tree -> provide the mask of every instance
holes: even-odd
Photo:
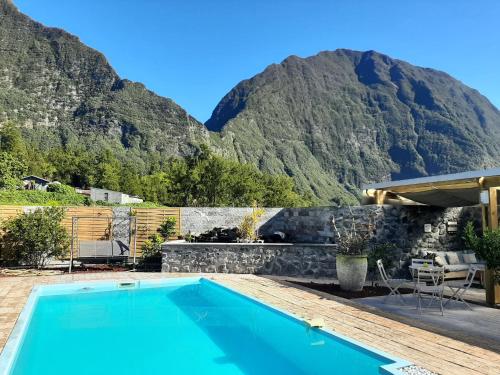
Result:
[[[108,150],[106,150],[98,156],[95,175],[96,177],[96,185],[99,187],[105,188],[116,191],[120,190],[120,171],[121,167],[118,159]]]
[[[70,148],[57,148],[50,150],[46,156],[47,161],[56,167],[56,171],[53,173],[53,177],[59,181],[66,184],[77,187],[89,187],[94,184],[96,171],[95,170],[95,157],[85,150],[81,148],[72,147]]]
[[[263,179],[265,184],[264,191],[264,200],[263,204],[268,207],[289,207],[306,206],[310,205],[310,201],[309,201],[294,191],[294,187],[295,187],[293,179],[284,175],[265,175]]]
[[[61,224],[64,214],[64,210],[56,207],[51,207],[43,209],[40,208],[30,213],[24,213],[7,221],[4,225],[3,230],[3,234],[0,239],[0,252],[3,260],[9,263],[34,266],[38,268],[43,268],[49,259],[56,257],[60,257],[66,254],[69,248],[70,240],[66,230]]]
[[[27,172],[27,168],[23,161],[17,158],[13,154],[6,152],[0,152],[0,189],[13,189],[18,188],[21,184],[21,180],[22,176]]]
[[[189,206],[193,205],[193,201],[197,195],[196,188],[196,180],[193,174],[192,169],[187,161],[183,159],[172,160],[169,168],[166,173],[166,178],[169,184],[167,189],[168,193],[168,201],[160,201],[161,203],[173,206]]]
[[[214,206],[223,205],[227,202],[226,198],[228,194],[227,190],[226,177],[228,170],[227,165],[222,157],[210,156],[208,159],[204,160],[197,164],[193,171],[193,176],[195,180],[196,191],[198,194],[197,201],[197,205],[201,205]]]
[[[142,187],[141,180],[139,173],[135,170],[133,166],[127,163],[121,167],[120,178],[120,190],[128,194],[135,195],[141,195],[143,191]]]
[[[227,186],[228,193],[226,205],[227,204],[234,206],[248,206],[255,202],[264,203],[265,190],[264,189],[264,179],[263,175],[254,165],[248,164],[241,164],[235,161],[230,161],[228,164],[228,171],[225,179],[225,183]]]
[[[22,136],[21,132],[18,127],[11,122],[6,122],[0,130],[0,151],[7,152],[11,153],[18,157],[24,157],[26,153],[26,146]]]
[[[171,202],[168,189],[170,183],[168,179],[167,174],[163,172],[158,172],[151,175],[143,176],[141,179],[142,191],[142,195],[146,201],[157,203],[167,204]]]

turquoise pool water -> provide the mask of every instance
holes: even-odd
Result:
[[[249,374],[380,374],[384,367],[389,371],[398,361],[380,353],[372,351],[318,329],[308,329],[304,323],[290,316],[205,279],[189,280],[121,289],[92,286],[46,289],[41,289],[32,296],[32,313],[27,312],[13,340],[2,354],[0,369],[9,375],[110,374],[215,374],[226,375]]]

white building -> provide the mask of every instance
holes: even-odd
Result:
[[[144,201],[136,196],[131,196],[127,194],[106,189],[95,188],[91,187],[90,190],[90,196],[91,200],[96,201],[102,201],[117,204],[126,204],[141,203]]]

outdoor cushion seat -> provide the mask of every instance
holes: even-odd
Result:
[[[430,251],[425,254],[431,253],[436,254],[435,263],[439,266],[443,266],[445,271],[445,279],[455,279],[464,278],[467,274],[469,270],[470,265],[483,263],[477,259],[475,254],[469,251],[458,251],[454,252],[448,251]]]
[[[461,256],[461,252],[446,252],[446,259],[448,264],[451,265],[457,265],[462,263],[463,259]]]
[[[434,263],[439,266],[444,266],[448,264],[446,260],[446,253],[444,252],[435,252],[436,256],[434,260]]]
[[[473,264],[478,263],[476,255],[473,253],[469,254],[463,254],[463,257],[464,263]]]
[[[445,265],[445,271],[451,272],[464,271],[468,271],[469,267],[469,264],[455,264],[451,265]]]

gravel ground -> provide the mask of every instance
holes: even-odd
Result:
[[[412,366],[408,366],[403,368],[401,368],[401,370],[404,374],[413,375],[439,375],[431,371],[424,369],[424,368],[413,365]]]

